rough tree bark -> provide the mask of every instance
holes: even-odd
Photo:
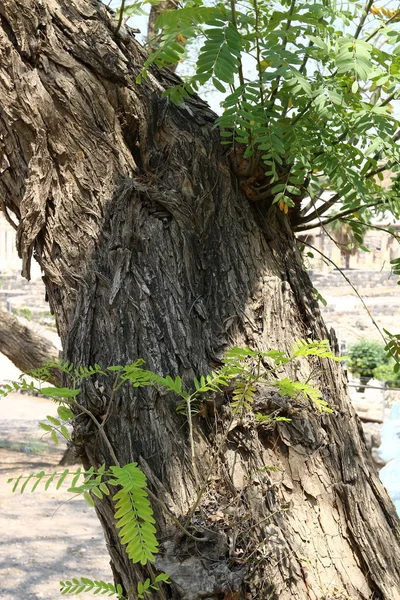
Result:
[[[0,309],[0,352],[6,356],[17,368],[24,372],[41,367],[44,363],[58,358],[60,353],[56,346],[46,338],[23,324],[13,315],[5,311]],[[68,446],[63,455],[60,461],[59,465],[69,465],[76,464],[79,460],[76,454],[74,447]],[[52,369],[50,372],[49,382],[55,385],[61,385],[61,373],[56,369]]]
[[[13,315],[4,310],[0,309],[0,352],[9,358],[18,369],[25,371],[39,367],[45,362],[49,361],[54,358],[58,358],[59,352],[52,342],[43,336],[23,324]],[[57,380],[57,374],[54,374],[53,382]]]
[[[154,71],[141,86],[135,83],[145,53],[129,32],[115,34],[109,11],[95,0],[0,0],[1,27],[0,100],[0,132],[3,151],[0,190],[3,203],[19,220],[18,243],[26,277],[33,251],[44,272],[49,301],[56,317],[65,357],[78,365],[123,364],[141,357],[157,372],[190,378],[207,372],[230,344],[249,345],[255,348],[288,350],[296,338],[310,336],[318,340],[327,336],[286,217],[272,206],[249,204],[241,192],[213,125],[214,115],[198,97],[176,107],[159,95],[175,76]],[[320,415],[311,407],[286,408],[292,423],[264,429],[249,418],[234,423],[224,446],[216,452],[230,417],[228,398],[215,416],[195,419],[196,466],[202,479],[212,464],[212,477],[189,530],[204,537],[204,544],[181,536],[168,516],[155,506],[161,550],[155,567],[169,572],[174,583],[152,597],[182,599],[381,599],[400,599],[399,534],[397,516],[369,461],[359,423],[347,399],[340,367],[324,362],[317,381],[335,413]],[[190,457],[187,421],[175,412],[176,399],[149,388],[140,391],[125,386],[114,399],[104,428],[121,464],[137,460],[146,474],[151,488],[183,523],[196,499],[196,484]],[[116,580],[122,583],[129,598],[136,598],[135,584],[147,571],[129,562],[116,534],[111,501],[98,502],[96,509],[104,529]],[[76,426],[86,466],[112,462],[95,425],[82,418]],[[103,416],[110,397],[88,382],[81,400],[97,417]],[[274,401],[267,389],[256,401],[266,411]],[[314,363],[303,363],[300,373],[306,377]],[[267,466],[280,468],[270,474]],[[112,384],[104,380],[106,393]]]

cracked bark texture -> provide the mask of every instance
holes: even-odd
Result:
[[[42,267],[50,305],[55,314],[66,358],[77,365],[128,363],[140,357],[158,374],[180,375],[187,381],[214,368],[229,345],[248,345],[254,348],[288,350],[299,337],[325,338],[327,334],[285,216],[273,207],[249,204],[241,192],[213,125],[214,115],[198,97],[176,107],[160,97],[162,90],[178,79],[171,73],[152,71],[142,85],[135,84],[145,52],[125,28],[116,35],[110,12],[96,0],[0,0],[0,124],[1,162],[0,195],[3,209],[18,222],[18,246],[27,278],[33,252]],[[217,451],[230,418],[229,399],[220,398],[217,411],[194,419],[196,464],[200,479],[213,467],[209,484],[189,527],[205,541],[201,543],[182,537],[170,517],[155,506],[161,549],[155,568],[167,571],[174,582],[152,598],[236,600],[242,598],[293,600],[400,599],[399,533],[397,516],[370,463],[358,421],[348,401],[340,366],[323,362],[316,381],[335,412],[321,415],[307,405],[292,406],[267,389],[261,391],[256,406],[265,412],[279,406],[293,421],[267,429],[257,425],[251,415],[233,423],[225,444]],[[147,475],[151,489],[183,523],[196,499],[196,484],[190,457],[187,420],[176,412],[176,398],[149,389],[122,388],[110,405],[111,381],[85,381],[81,402],[99,419],[109,409],[104,428],[121,464],[136,460]],[[129,562],[118,540],[111,503],[107,499],[95,506],[105,533],[115,580],[122,583],[129,599],[136,598],[136,583],[147,571]],[[80,419],[74,429],[85,465],[110,463],[109,453],[91,420]],[[302,363],[299,375],[305,378],[318,364],[313,360]]]
[[[22,371],[28,371],[39,367],[45,362],[58,358],[59,352],[57,348],[48,339],[24,324],[13,315],[4,310],[0,309],[0,352],[13,362],[16,367]],[[58,381],[60,375],[56,372],[52,379],[53,383]]]

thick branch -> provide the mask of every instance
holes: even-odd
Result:
[[[4,354],[16,367],[22,371],[27,371],[39,367],[45,362],[58,357],[58,349],[47,339],[21,323],[15,316],[3,310],[0,310],[0,352]],[[59,381],[56,372],[51,382],[55,383]]]

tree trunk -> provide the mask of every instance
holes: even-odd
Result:
[[[214,114],[196,97],[177,107],[159,96],[175,76],[153,70],[141,86],[135,83],[145,52],[130,34],[114,34],[109,11],[95,0],[0,0],[2,18],[0,79],[1,135],[4,152],[0,190],[7,207],[19,219],[18,242],[26,277],[34,250],[44,272],[49,301],[56,317],[65,357],[77,365],[117,365],[144,358],[149,368],[161,374],[180,375],[187,381],[214,368],[229,345],[247,345],[253,348],[289,350],[296,338],[327,336],[285,214],[273,207],[247,201],[231,171],[230,159],[213,128]],[[145,388],[121,387],[117,396],[111,398],[111,381],[101,380],[106,390],[100,395],[92,380],[86,380],[82,402],[98,419],[109,409],[105,432],[121,464],[137,461],[148,477],[149,487],[184,524],[197,498],[195,473],[208,486],[188,527],[203,543],[184,537],[167,514],[154,505],[161,548],[155,567],[170,574],[173,583],[152,598],[197,599],[381,599],[400,599],[399,534],[396,514],[369,461],[358,420],[348,401],[340,366],[324,362],[317,381],[334,414],[319,414],[312,408],[284,408],[293,421],[268,429],[255,423],[251,415],[233,424],[223,444],[231,412],[226,398],[215,415],[194,418],[195,465],[191,460],[187,420],[176,412],[176,398]],[[148,570],[130,562],[117,536],[111,500],[95,503],[109,547],[115,580],[122,583],[129,599],[137,598],[136,583]],[[81,418],[75,426],[87,466],[112,463],[108,448],[91,420]],[[267,389],[256,402],[264,413],[274,401]],[[315,362],[303,363],[299,375],[306,378]]]

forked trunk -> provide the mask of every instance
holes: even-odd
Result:
[[[327,334],[285,216],[278,209],[246,201],[231,171],[230,158],[213,127],[214,115],[198,97],[176,107],[160,96],[174,75],[152,71],[142,85],[135,84],[145,53],[129,33],[114,34],[109,12],[96,0],[1,0],[0,131],[4,151],[0,191],[6,206],[19,220],[19,247],[26,276],[33,250],[43,269],[51,307],[55,314],[66,358],[77,365],[121,365],[142,357],[149,368],[161,374],[180,375],[187,381],[217,366],[227,346],[288,350],[297,338],[323,339]],[[223,444],[230,417],[229,398],[222,398],[217,412],[194,417],[195,465],[191,459],[187,419],[176,412],[177,398],[146,388],[121,387],[109,407],[112,381],[103,380],[103,393],[88,379],[81,402],[99,419],[108,414],[104,429],[121,465],[136,460],[148,477],[149,487],[184,524],[197,498],[195,471],[206,488],[188,528],[202,543],[183,535],[167,514],[155,506],[161,550],[155,567],[170,574],[173,583],[151,597],[193,600],[202,598],[275,600],[400,598],[399,536],[397,516],[368,459],[358,420],[349,404],[340,367],[324,362],[316,379],[334,413],[329,415],[283,402],[291,423],[267,428],[256,424],[251,415],[234,422]],[[148,571],[130,562],[117,536],[111,501],[96,503],[109,548],[114,575],[130,599],[137,598],[136,584]],[[81,418],[74,429],[86,466],[112,462],[100,433],[90,420]],[[278,401],[267,391],[257,399],[257,409],[266,412]],[[299,376],[306,377],[315,363],[303,363]]]

